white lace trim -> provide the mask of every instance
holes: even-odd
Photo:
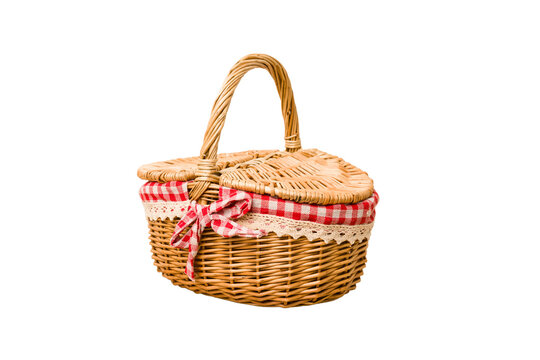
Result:
[[[190,201],[182,201],[178,202],[166,201],[157,201],[155,202],[143,202],[144,207],[146,216],[151,220],[164,219],[174,219],[174,217],[181,217],[185,215],[190,205]]]
[[[329,225],[306,221],[294,220],[272,215],[249,213],[240,218],[235,221],[239,224],[254,229],[263,229],[269,232],[273,232],[280,236],[288,235],[296,239],[304,236],[309,240],[321,239],[326,243],[331,241],[335,241],[339,244],[348,240],[351,244],[357,241],[369,240],[374,223],[358,225]]]
[[[269,232],[273,232],[280,236],[288,235],[296,239],[301,237],[305,237],[310,240],[321,239],[327,244],[331,241],[335,241],[339,244],[346,241],[353,243],[357,241],[369,240],[374,223],[358,225],[328,225],[307,221],[294,220],[272,215],[252,213],[248,213],[241,218],[234,221],[239,224],[252,229],[263,229]],[[182,217],[187,212],[190,202],[188,201],[175,202],[165,201],[158,201],[156,202],[143,202],[146,215],[150,220],[165,219],[173,219],[176,217]]]

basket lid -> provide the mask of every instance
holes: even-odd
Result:
[[[190,198],[203,203],[216,200],[218,195],[216,190],[221,186],[272,196],[301,203],[307,203],[323,205],[356,203],[369,198],[373,193],[373,182],[365,172],[338,157],[316,149],[301,149],[298,127],[298,118],[290,81],[284,68],[278,61],[267,55],[254,54],[244,57],[231,70],[214,105],[199,158],[193,157],[154,163],[142,166],[138,171],[138,176],[145,180],[162,182],[195,180],[190,184]],[[217,155],[217,148],[220,136],[233,93],[243,75],[253,68],[264,68],[273,76],[282,104],[282,111],[285,122],[285,143],[286,151],[267,150],[261,151],[250,151]]]
[[[219,174],[219,185],[260,194],[264,194],[301,203],[307,203],[323,205],[356,203],[369,198],[373,193],[373,181],[369,178],[368,174],[340,158],[316,149],[304,149],[292,153],[284,151],[251,151],[228,154],[220,154],[216,163]],[[159,182],[178,181],[188,181],[197,179],[197,157],[192,157],[148,164],[139,168],[138,175],[142,179]]]

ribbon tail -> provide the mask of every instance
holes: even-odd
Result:
[[[180,236],[183,231],[187,226],[180,228],[175,229],[175,231],[172,237],[171,238],[170,245],[177,248],[187,248],[190,242],[190,239],[197,236],[198,231],[198,223],[195,223],[189,231],[182,236]]]
[[[259,238],[267,234],[266,231],[261,229],[257,230],[248,228],[237,223],[220,215],[215,214],[213,217],[211,224],[212,229],[218,234],[224,237],[230,237],[237,236],[255,238]]]
[[[197,220],[190,229],[185,235],[178,239],[178,235],[176,239],[174,239],[176,246],[172,244],[173,240],[171,240],[171,245],[182,248],[188,248],[188,257],[186,263],[185,272],[190,280],[194,281],[194,261],[199,249],[199,243],[202,231],[201,223]]]
[[[261,229],[251,229],[244,226],[239,225],[235,223],[239,228],[237,234],[234,236],[249,237],[256,238],[260,238],[268,234],[266,231]]]
[[[198,244],[191,244],[190,242],[189,246],[189,250],[188,257],[185,268],[185,273],[187,276],[191,281],[195,281],[194,264],[194,260],[198,251]]]
[[[177,247],[186,248],[188,244],[184,244],[184,240],[187,235],[192,236],[193,232],[193,228],[196,227],[198,221],[196,222],[198,218],[196,213],[194,210],[190,210],[189,212],[185,214],[183,218],[178,222],[176,226],[173,234],[170,241],[170,246]],[[186,234],[180,238],[181,233],[190,225],[194,222],[195,223],[191,230]]]

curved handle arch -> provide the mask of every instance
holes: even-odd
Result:
[[[268,55],[260,54],[252,54],[244,57],[235,64],[230,71],[213,106],[209,122],[205,133],[198,166],[197,177],[191,191],[191,198],[195,200],[202,196],[211,183],[219,183],[219,174],[216,166],[219,141],[229,107],[235,91],[244,75],[252,69],[259,68],[267,70],[274,80],[281,101],[281,105],[285,126],[285,151],[294,152],[301,148],[299,133],[298,117],[290,80],[284,67],[274,58]]]

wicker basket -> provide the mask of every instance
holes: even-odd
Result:
[[[141,190],[149,225],[153,258],[159,271],[174,284],[196,292],[241,303],[263,306],[289,307],[319,303],[336,299],[353,289],[359,281],[366,263],[366,252],[378,198],[373,188],[373,183],[366,173],[337,157],[315,149],[302,150],[299,137],[298,118],[290,82],[286,71],[278,61],[267,55],[254,54],[242,58],[231,70],[214,105],[199,158],[184,158],[144,165],[138,170],[138,177],[148,181]],[[218,143],[233,93],[244,74],[255,68],[265,68],[275,81],[281,101],[285,127],[285,151],[252,151],[218,155]],[[242,213],[229,217],[231,210],[207,210],[231,194],[241,194],[243,200],[235,202]],[[218,234],[215,230],[225,223],[243,228],[244,232]],[[221,214],[219,218],[204,218],[206,210]],[[189,278],[190,252],[195,260],[191,262],[193,275]]]

